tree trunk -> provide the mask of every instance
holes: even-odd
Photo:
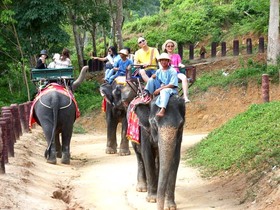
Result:
[[[97,53],[96,45],[96,26],[95,24],[92,28],[91,34],[92,40],[92,46],[93,52],[93,56],[97,56],[97,55],[96,51]]]
[[[76,18],[75,14],[70,14],[70,19],[72,24],[72,28],[74,37],[75,45],[78,61],[79,70],[80,68],[81,70],[84,65],[83,58],[83,47],[84,49],[83,43],[84,37],[83,39],[79,32],[78,27],[76,24]]]
[[[116,24],[116,28],[117,44],[118,48],[120,51],[123,47],[122,31],[123,15],[123,7],[122,0],[117,0],[118,7],[117,7]]]
[[[270,0],[270,15],[269,20],[268,39],[267,59],[267,64],[270,65],[276,65],[277,63],[277,58],[279,55],[279,0]]]
[[[116,43],[115,39],[116,40],[115,36],[116,32],[116,22],[115,18],[116,20],[115,15],[116,15],[113,8],[115,6],[113,5],[111,0],[109,0],[110,13],[112,22],[111,29],[111,33],[112,37],[111,38],[112,44],[108,44],[110,45],[114,45],[113,46],[117,47]]]

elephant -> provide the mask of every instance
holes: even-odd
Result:
[[[127,96],[131,97],[131,94],[134,97],[132,93],[132,89],[128,88],[126,84],[119,84],[115,81],[111,84],[105,83],[100,86],[100,92],[106,101],[106,117],[107,131],[107,141],[106,154],[113,154],[117,153],[117,127],[120,122],[122,124],[121,133],[121,140],[119,152],[119,155],[123,156],[132,154],[129,149],[129,144],[128,140],[126,136],[127,128],[127,120],[126,116],[127,110],[122,101],[122,94],[125,92]],[[130,101],[133,99],[132,97]]]
[[[45,89],[49,89],[44,94],[43,90],[41,95],[38,95],[38,100],[34,99],[33,104],[31,108],[31,116],[42,128],[48,145],[45,154],[48,163],[55,164],[57,163],[57,157],[61,159],[61,164],[70,164],[70,144],[73,130],[73,126],[76,118],[79,112],[77,108],[76,102],[74,99],[73,93],[80,85],[84,79],[88,69],[87,67],[83,67],[79,76],[76,80],[71,83],[64,85],[56,83],[49,83]],[[59,136],[61,133],[61,143],[59,137]]]
[[[136,115],[138,116],[140,129],[140,138],[141,136],[140,144],[133,142],[132,144],[136,154],[138,166],[137,181],[137,185],[136,190],[142,192],[149,191],[146,200],[149,202],[157,202],[157,210],[167,209],[171,209],[173,210],[177,208],[174,195],[176,182],[176,178],[180,160],[180,152],[183,133],[183,129],[185,121],[185,105],[184,100],[177,95],[174,95],[170,97],[166,110],[166,113],[164,117],[157,117],[156,115],[160,108],[155,103],[156,97],[148,104],[137,104],[134,108]],[[128,109],[129,111],[134,103],[130,103]]]

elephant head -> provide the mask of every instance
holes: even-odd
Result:
[[[176,209],[176,204],[174,200],[174,193],[175,189],[177,172],[180,160],[180,151],[183,132],[183,128],[185,121],[185,104],[183,99],[176,95],[173,95],[169,100],[164,117],[157,117],[156,115],[160,108],[155,104],[156,98],[153,99],[150,104],[140,104],[135,107],[135,111],[138,117],[141,130],[141,153],[144,163],[141,163],[141,158],[138,159],[138,165],[145,164],[145,173],[147,178],[148,188],[148,194],[147,201],[154,202],[156,196],[157,205],[159,210],[164,209],[164,204],[166,209]],[[159,160],[159,164],[155,160],[158,155]],[[153,154],[157,152],[157,156]],[[153,186],[157,186],[155,190]],[[159,165],[159,170],[156,169]]]
[[[128,141],[126,135],[127,130],[126,107],[123,105],[122,100],[122,91],[125,87],[124,85],[118,84],[115,82],[111,83],[113,84],[105,83],[100,86],[100,92],[106,101],[106,113],[107,135],[107,144],[106,153],[109,154],[115,154],[117,151],[117,134],[116,136],[118,122],[122,124],[121,142],[120,145],[119,154],[122,155],[129,155],[130,153]]]

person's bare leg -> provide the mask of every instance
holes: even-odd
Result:
[[[148,82],[149,78],[147,75],[145,70],[144,69],[140,69],[140,71],[139,72],[141,76],[144,81],[144,82]]]
[[[183,74],[178,74],[178,78],[182,81],[183,95],[184,95],[185,103],[191,102],[190,101],[188,98],[188,84],[187,77]]]

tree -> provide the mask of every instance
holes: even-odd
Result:
[[[267,58],[267,64],[274,65],[278,64],[277,63],[277,57],[278,59],[280,49],[279,48],[279,0],[270,0],[270,12],[269,19],[268,38]]]
[[[117,41],[117,45],[119,50],[123,48],[123,41],[122,34],[123,18],[124,20],[123,13],[123,5],[122,0],[117,0],[118,8],[117,6],[116,19],[116,31]]]

